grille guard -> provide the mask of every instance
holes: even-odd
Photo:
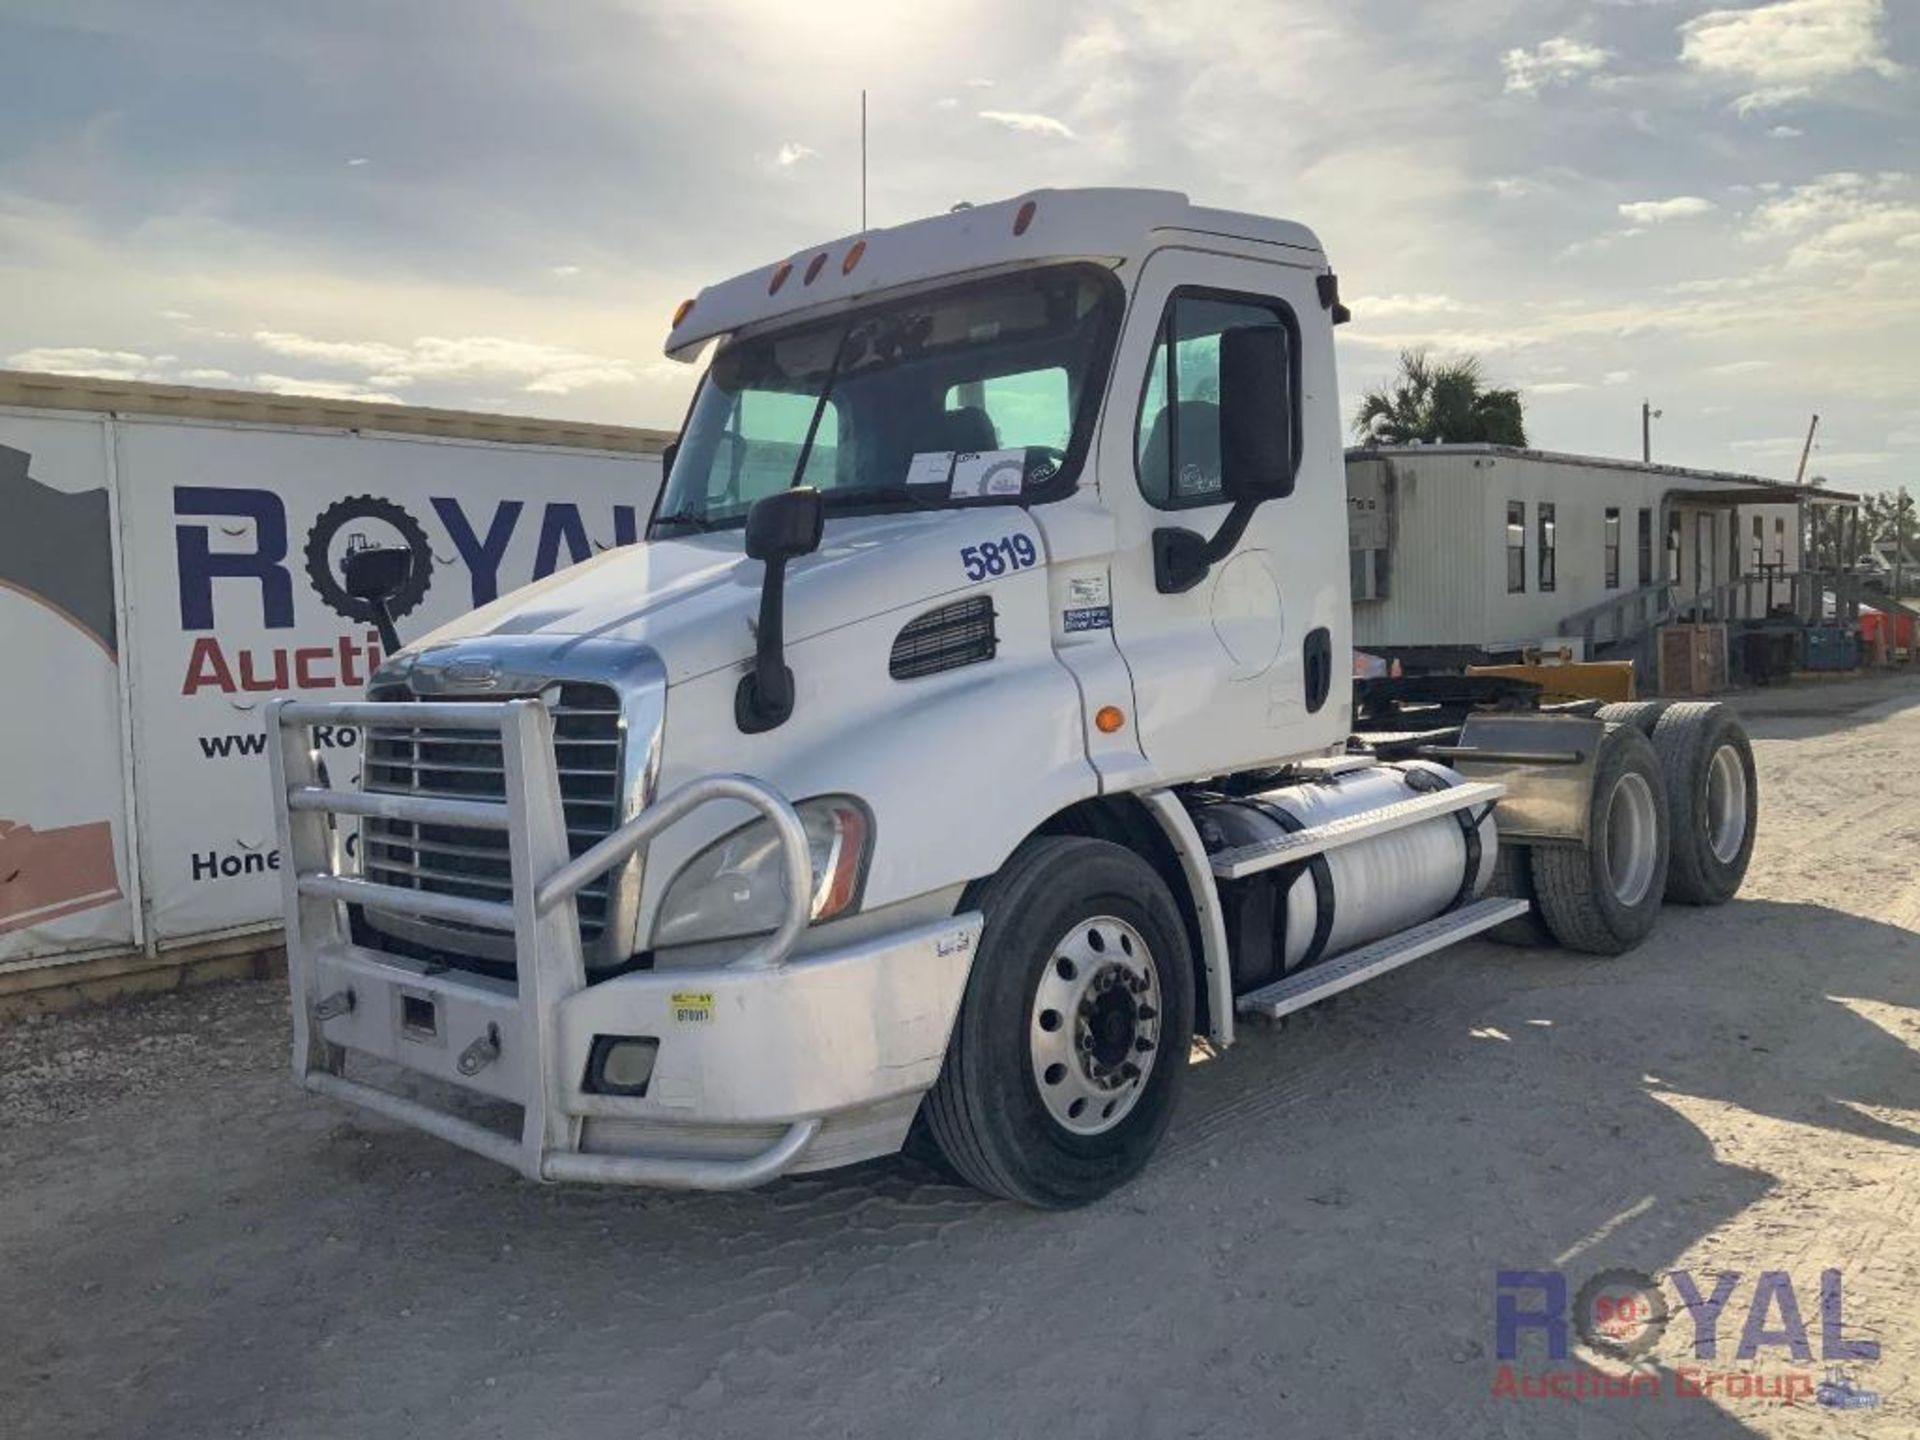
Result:
[[[730,1189],[762,1183],[794,1164],[819,1129],[819,1118],[797,1119],[767,1150],[740,1160],[581,1153],[582,1115],[570,1113],[556,1062],[558,1006],[587,985],[575,898],[581,888],[635,854],[657,834],[708,802],[733,799],[753,807],[772,825],[782,849],[789,905],[779,927],[730,964],[735,971],[782,966],[809,923],[812,870],[804,828],[789,801],[763,782],[740,774],[717,774],[690,781],[658,800],[577,858],[570,855],[550,715],[542,701],[524,698],[504,701],[315,703],[276,699],[267,705],[268,747],[275,794],[294,1030],[293,1069],[302,1086],[390,1116],[545,1180],[582,1180],[675,1188]],[[402,910],[510,934],[517,963],[516,994],[495,1001],[529,1067],[520,1139],[344,1075],[344,1052],[323,1035],[316,959],[349,949],[344,903]],[[356,726],[400,723],[499,735],[505,763],[504,802],[327,789],[308,732],[315,725]],[[329,823],[330,815],[355,815],[507,832],[513,897],[505,903],[389,886],[340,872]]]

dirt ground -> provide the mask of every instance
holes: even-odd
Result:
[[[1652,942],[1616,962],[1474,944],[1386,978],[1197,1066],[1169,1145],[1143,1180],[1086,1212],[1054,1216],[986,1201],[903,1159],[723,1198],[536,1187],[485,1161],[297,1091],[285,1070],[287,1015],[280,985],[231,985],[0,1029],[0,1435],[27,1437],[670,1436],[1916,1436],[1920,1411],[1920,680],[1765,691],[1741,703],[1757,741],[1764,807],[1761,838],[1743,898],[1719,911],[1669,910]],[[1496,1272],[1558,1269],[1572,1288],[1607,1267],[1743,1276],[1722,1313],[1716,1358],[1695,1359],[1693,1318],[1680,1307],[1649,1357],[1658,1396],[1562,1399],[1497,1395]],[[1841,1271],[1845,1307],[1835,1338],[1877,1340],[1880,1356],[1844,1366],[1880,1403],[1848,1412],[1745,1396],[1675,1394],[1694,1373],[1820,1378],[1822,1269]],[[1805,1364],[1777,1337],[1748,1361],[1734,1355],[1763,1272],[1784,1272],[1812,1341]],[[1560,1371],[1530,1335],[1516,1371]]]

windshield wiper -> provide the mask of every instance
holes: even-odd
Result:
[[[707,532],[718,528],[717,522],[703,515],[687,512],[677,512],[656,516],[653,522],[654,526],[665,525],[682,525],[701,532]]]
[[[807,429],[803,444],[787,488],[796,488],[800,485],[810,459],[819,426],[841,369],[856,324],[851,318],[844,328],[835,350]]]

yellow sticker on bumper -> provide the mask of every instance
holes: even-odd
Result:
[[[704,1023],[713,1020],[713,994],[709,992],[672,992],[669,997],[673,1020],[678,1023]]]

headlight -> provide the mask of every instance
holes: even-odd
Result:
[[[786,910],[788,899],[778,837],[770,822],[758,819],[715,842],[686,863],[666,889],[654,924],[653,945],[657,948],[766,933],[777,928]],[[813,880],[810,912],[813,922],[829,919],[853,909],[860,895],[873,838],[872,818],[863,803],[849,796],[827,796],[804,801],[794,806],[807,835]]]

